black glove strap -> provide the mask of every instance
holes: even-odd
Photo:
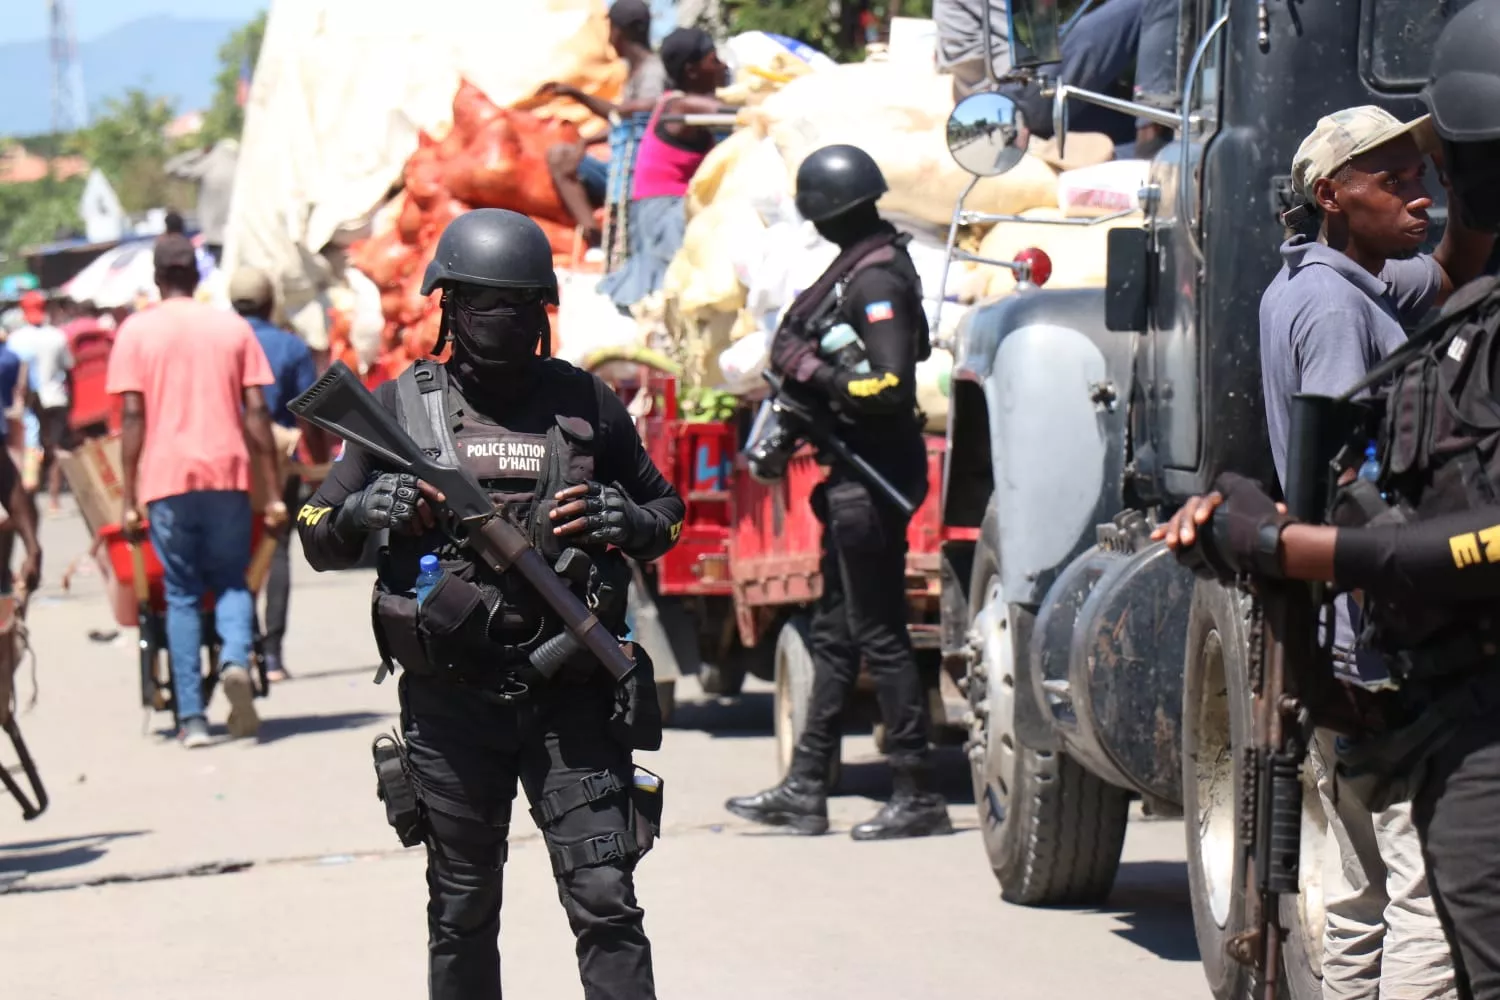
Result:
[[[1285,574],[1282,557],[1281,533],[1286,524],[1290,523],[1291,519],[1281,514],[1276,520],[1262,525],[1257,532],[1254,565],[1257,574],[1265,577],[1280,578]]]

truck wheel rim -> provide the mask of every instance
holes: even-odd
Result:
[[[1202,690],[1196,710],[1197,753],[1194,761],[1198,807],[1196,843],[1211,915],[1219,928],[1227,928],[1232,905],[1236,851],[1235,830],[1234,756],[1230,744],[1229,700],[1225,677],[1222,640],[1217,630],[1207,633],[1202,651]]]
[[[991,578],[985,590],[985,603],[975,621],[980,647],[981,661],[985,669],[985,683],[977,688],[984,693],[973,705],[972,737],[977,747],[983,747],[982,768],[976,770],[982,782],[983,800],[980,806],[988,815],[995,826],[1002,825],[1007,815],[1010,792],[1009,785],[1016,768],[1017,746],[1014,721],[1015,705],[1015,679],[1014,650],[1009,611],[1000,581],[997,575]]]

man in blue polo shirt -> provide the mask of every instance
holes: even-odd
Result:
[[[263,392],[272,422],[287,428],[299,427],[298,420],[287,407],[287,403],[310,388],[318,377],[312,351],[299,337],[274,325],[270,320],[275,304],[275,292],[269,276],[256,268],[240,267],[232,276],[229,287],[229,297],[234,310],[249,323],[270,365],[274,380]],[[290,585],[289,532],[281,534],[266,584],[265,630],[263,642],[268,678],[273,681],[288,679],[282,654],[287,621]],[[321,460],[323,453],[321,432],[313,428],[304,428],[314,460]]]
[[[1451,204],[1443,240],[1432,255],[1418,253],[1427,238],[1430,198],[1424,182],[1426,117],[1405,124],[1376,106],[1350,108],[1325,117],[1299,147],[1292,165],[1293,189],[1302,202],[1284,218],[1290,228],[1317,232],[1316,238],[1295,234],[1281,248],[1284,266],[1263,295],[1260,308],[1261,361],[1267,425],[1278,477],[1285,481],[1292,396],[1298,393],[1339,396],[1406,339],[1408,329],[1484,268],[1495,237],[1465,229]],[[1407,801],[1373,814],[1335,774],[1336,744],[1320,730],[1311,757],[1329,827],[1323,875],[1326,919],[1322,967],[1324,1000],[1445,1000],[1456,995],[1451,958],[1428,886],[1419,838]],[[1342,595],[1335,606],[1334,668],[1350,682],[1375,687],[1388,680],[1386,666],[1372,651],[1355,649],[1360,609],[1351,595]]]

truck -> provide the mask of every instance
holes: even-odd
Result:
[[[1177,138],[1155,156],[1139,200],[1145,223],[1109,233],[1107,284],[1100,290],[1029,290],[971,309],[958,331],[942,496],[942,657],[959,674],[969,706],[969,754],[984,848],[1005,900],[1031,906],[1101,903],[1114,883],[1133,799],[1157,816],[1183,816],[1194,927],[1206,977],[1217,1000],[1248,996],[1255,976],[1225,952],[1229,941],[1246,930],[1246,841],[1241,831],[1252,701],[1248,601],[1233,588],[1195,578],[1148,534],[1189,496],[1206,492],[1220,471],[1232,470],[1276,484],[1264,423],[1257,304],[1279,265],[1280,214],[1292,206],[1290,168],[1295,148],[1320,117],[1341,108],[1374,103],[1407,120],[1424,112],[1418,98],[1439,31],[1464,2],[1373,0],[1291,5],[1267,0],[1183,0],[1180,11],[1179,108],[1164,110],[1032,77],[1053,100],[1058,141],[1066,143],[1066,104],[1080,100],[1169,125]],[[1320,880],[1326,822],[1306,767],[1299,896],[1283,899],[1283,984],[1297,1000],[1319,993],[1324,918]],[[1051,3],[1011,0],[1011,20],[1035,33]],[[1433,234],[1446,218],[1440,191],[1434,191]],[[1006,142],[1022,142],[1025,122],[1015,118]],[[1017,104],[993,92],[969,98],[1005,101],[1013,117]],[[1049,39],[1032,34],[1028,48],[1046,51]]]

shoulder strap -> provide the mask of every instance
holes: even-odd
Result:
[[[451,464],[456,451],[453,438],[451,418],[447,407],[448,385],[447,373],[443,366],[429,359],[422,359],[413,363],[397,379],[403,426],[422,450],[444,464]]]
[[[1500,277],[1486,276],[1472,281],[1456,292],[1439,315],[1425,324],[1404,344],[1376,365],[1338,399],[1348,402],[1357,394],[1380,383],[1409,364],[1418,354],[1441,343],[1461,328],[1462,323],[1458,321],[1489,301],[1500,286]]]

